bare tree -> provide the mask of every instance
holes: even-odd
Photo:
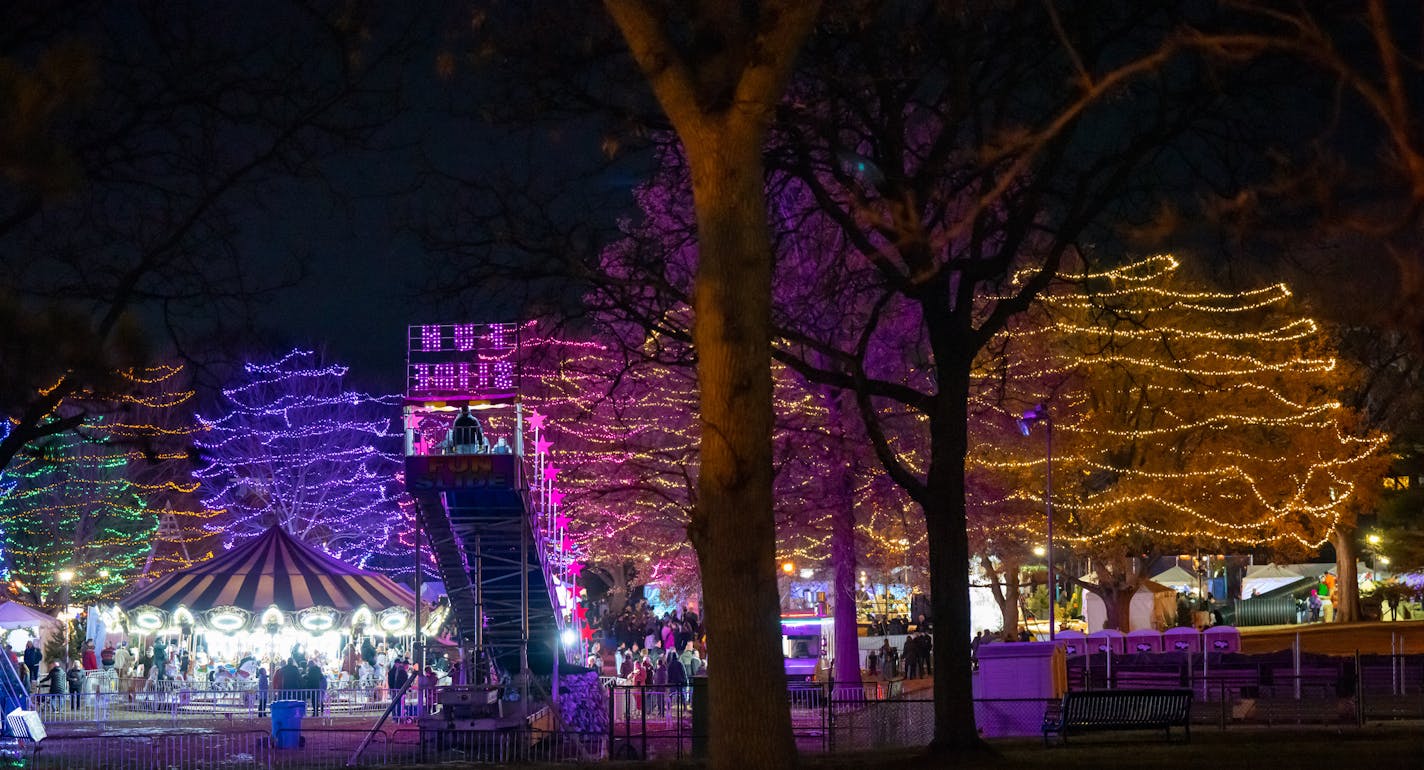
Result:
[[[396,105],[392,65],[406,43],[402,20],[367,16],[342,3],[275,2],[220,8],[153,0],[120,6],[95,2],[23,2],[7,8],[6,32],[0,35],[0,103],[8,117],[0,166],[0,276],[7,290],[0,298],[0,314],[16,320],[0,349],[0,410],[15,422],[0,446],[0,468],[37,439],[69,431],[121,394],[125,384],[111,373],[143,362],[159,339],[190,360],[199,357],[195,344],[250,320],[250,299],[302,276],[297,260],[277,254],[265,265],[245,251],[241,238],[273,214],[265,205],[295,180],[318,184],[333,153],[369,147]]]

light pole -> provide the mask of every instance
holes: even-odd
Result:
[[[781,571],[786,577],[787,585],[786,590],[780,600],[783,608],[783,612],[790,610],[794,604],[792,600],[792,591],[794,587],[792,582],[796,570],[794,562],[788,560],[781,563]]]
[[[1047,586],[1049,602],[1049,629],[1050,641],[1054,641],[1056,636],[1056,601],[1053,540],[1052,481],[1052,446],[1053,422],[1044,404],[1040,403],[1033,408],[1023,413],[1022,418],[1017,421],[1020,432],[1025,436],[1029,436],[1034,423],[1042,422],[1046,429],[1046,495],[1045,493],[1047,548]]]
[[[72,582],[75,577],[75,572],[71,569],[66,568],[58,572],[56,576],[60,584],[60,595],[61,613],[64,618],[64,651],[63,656],[64,664],[67,670],[70,660],[71,626],[75,616],[70,612],[71,590]]]

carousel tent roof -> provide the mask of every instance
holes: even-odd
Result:
[[[27,628],[48,624],[59,624],[57,618],[14,601],[2,601],[0,605],[0,628],[7,629]]]
[[[125,611],[149,605],[171,613],[181,605],[197,612],[219,606],[233,606],[256,613],[273,605],[290,612],[323,605],[345,613],[364,606],[375,612],[392,607],[412,607],[413,593],[385,576],[348,565],[294,538],[276,525],[261,535],[207,561],[163,577],[118,601]]]

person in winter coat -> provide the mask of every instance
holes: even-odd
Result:
[[[286,663],[279,671],[281,686],[285,690],[281,697],[287,699],[300,698],[301,694],[299,690],[305,686],[305,678],[304,674],[293,659],[289,658]]]
[[[80,703],[80,696],[82,692],[85,675],[82,669],[80,661],[72,661],[71,667],[67,673],[67,686],[70,696],[70,706],[71,710],[78,710]]]
[[[83,647],[81,658],[83,670],[87,672],[97,671],[99,666],[97,657],[93,641],[86,641]]]
[[[37,684],[51,696],[44,701],[44,709],[56,711],[62,709],[63,699],[62,695],[68,691],[68,687],[66,674],[58,662],[54,662],[45,677],[38,679]]]
[[[28,641],[23,655],[23,661],[25,665],[29,670],[29,678],[32,683],[39,679],[39,668],[43,658],[43,654],[35,644],[34,641]]]
[[[309,663],[304,682],[305,688],[309,691],[311,708],[311,715],[316,716],[321,715],[325,700],[327,679],[319,665],[314,661]]]
[[[404,715],[403,697],[401,691],[409,678],[409,674],[405,661],[398,659],[392,666],[388,678],[388,683],[395,705],[394,713],[398,715]]]
[[[687,671],[677,652],[669,649],[664,662],[667,670],[666,677],[672,708],[679,708],[687,695],[686,688],[688,681]]]
[[[265,667],[259,666],[257,672],[258,718],[265,717],[267,703],[269,695],[269,678]]]

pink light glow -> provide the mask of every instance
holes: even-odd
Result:
[[[456,349],[462,351],[469,351],[474,350],[477,338],[476,326],[472,324],[458,324],[454,326],[454,341]]]
[[[584,564],[577,562],[571,562],[568,566],[568,571],[571,575],[578,576],[584,568]]]
[[[493,365],[493,376],[492,380],[494,388],[498,390],[505,390],[512,389],[514,380],[514,366],[512,361],[496,361]]]
[[[422,348],[424,351],[431,352],[440,350],[440,327],[437,325],[425,325],[421,327],[421,338]]]
[[[545,479],[550,481],[554,480],[561,469],[552,464],[545,467],[543,474]]]
[[[555,516],[555,524],[556,528],[563,529],[567,528],[569,521],[569,517],[562,515]]]
[[[493,324],[488,328],[490,329],[489,340],[489,347],[494,350],[506,350],[513,346],[507,341],[506,334],[511,325],[503,324]]]
[[[548,453],[553,443],[541,437],[535,441],[536,455]]]
[[[551,505],[556,508],[561,504],[566,495],[562,492],[556,489],[549,492],[549,500]]]
[[[532,412],[528,420],[530,427],[535,430],[541,430],[546,419],[546,416],[536,411]]]

